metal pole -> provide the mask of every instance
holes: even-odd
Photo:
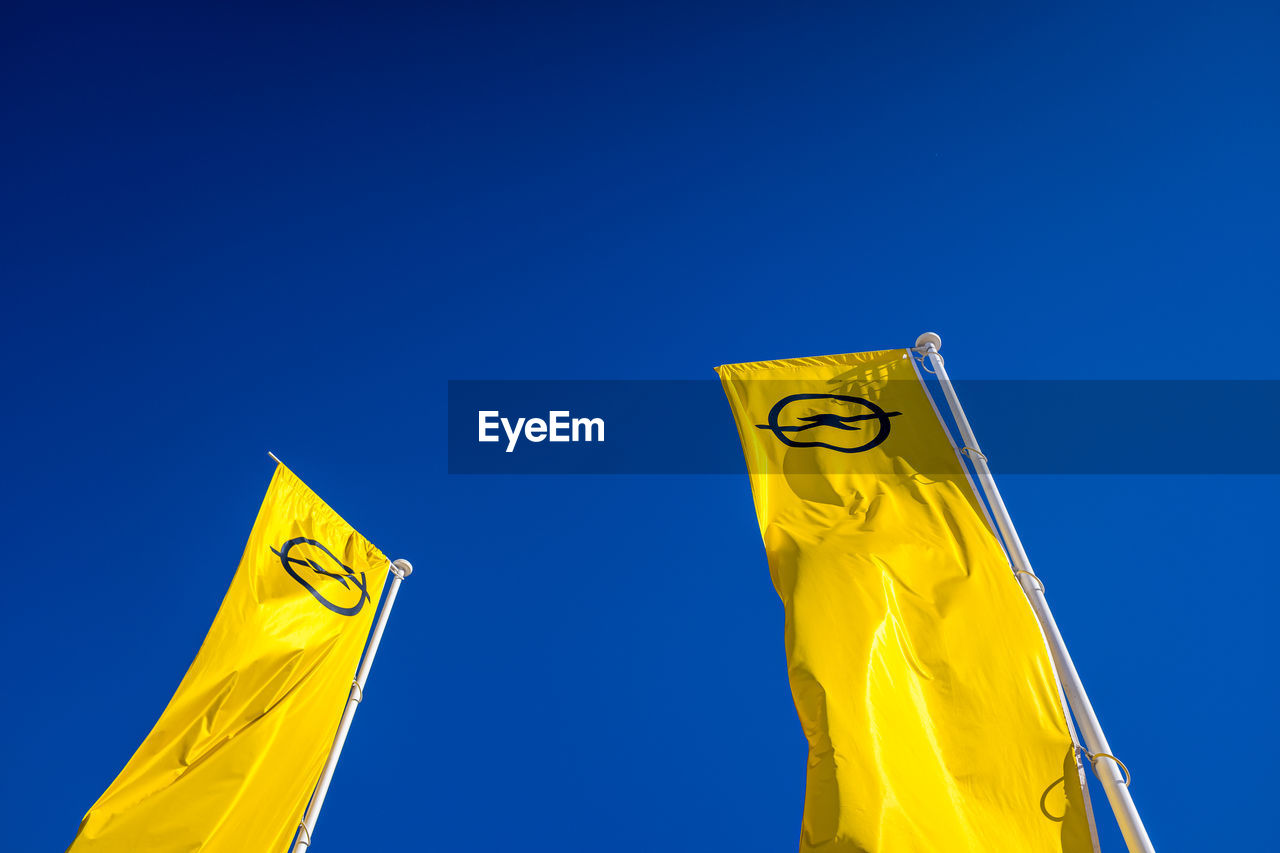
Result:
[[[1130,853],[1156,853],[1128,790],[1127,775],[1114,757],[1044,595],[1043,585],[1033,573],[1030,562],[971,427],[949,378],[940,353],[941,337],[934,333],[924,333],[916,341],[916,351],[928,357],[961,433],[963,450],[971,461],[1005,543],[1017,578],[1041,625],[1068,700],[1081,730],[1095,772],[1102,783]]]
[[[390,570],[394,576],[370,638],[368,648],[360,664],[330,752],[307,810],[298,831],[293,853],[302,853],[310,847],[312,834],[348,733],[355,712],[363,697],[363,689],[382,638],[383,633],[402,581],[413,572],[412,566],[407,560],[397,559],[391,563]]]

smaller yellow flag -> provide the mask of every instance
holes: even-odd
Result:
[[[87,813],[69,850],[75,853],[138,853],[142,851],[225,853],[283,851],[295,832],[330,749],[386,577],[388,558],[343,520],[288,469],[278,465],[239,566],[205,641],[158,722],[117,778]]]

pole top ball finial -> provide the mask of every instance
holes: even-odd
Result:
[[[413,571],[413,565],[407,560],[402,558],[392,561],[391,566],[391,570],[402,579],[407,578]]]
[[[925,332],[918,337],[916,341],[916,347],[926,349],[931,343],[935,351],[940,351],[942,342],[941,338],[937,333],[931,332]]]

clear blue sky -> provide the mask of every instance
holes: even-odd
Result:
[[[445,380],[489,378],[708,378],[715,363],[907,346],[926,328],[941,332],[952,375],[968,378],[1275,378],[1280,181],[1280,14],[1274,4],[1148,2],[1029,9],[1023,4],[487,4],[409,13],[404,5],[10,5],[0,28],[2,115],[4,495],[11,608],[0,624],[8,671],[2,742],[6,850],[58,850],[155,721],[199,644],[233,572],[277,453],[383,550],[415,561],[316,834],[316,850],[783,851],[796,847],[806,751],[785,678],[781,607],[771,586],[744,476],[464,477],[445,473]],[[1006,477],[1006,496],[1115,749],[1135,773],[1133,792],[1160,850],[1260,850],[1273,842],[1274,737],[1275,477]],[[1123,849],[1104,812],[1104,847]],[[1190,452],[1249,453],[1191,442]]]

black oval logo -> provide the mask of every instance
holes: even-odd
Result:
[[[370,600],[365,572],[357,574],[320,542],[303,536],[285,542],[279,550],[271,549],[280,559],[285,571],[307,590],[321,604],[330,610],[341,615],[352,616],[360,612],[365,602]],[[354,604],[344,605],[330,600],[312,583],[316,583],[341,600],[350,600],[354,594]],[[344,595],[338,593],[337,584],[348,592]],[[320,578],[329,578],[329,582],[321,582]]]
[[[758,429],[769,430],[783,443],[792,447],[820,447],[847,453],[863,452],[878,446],[889,436],[891,418],[902,412],[888,412],[865,398],[843,395],[812,393],[802,393],[781,398],[770,410],[767,424],[756,424]],[[806,415],[797,415],[798,408],[787,408],[798,402],[824,400],[840,403],[843,410],[852,410],[847,414],[840,411],[821,411]],[[818,434],[827,440],[805,440],[793,437],[820,428],[829,428]],[[849,446],[833,444],[845,433],[849,434]],[[865,430],[855,424],[873,425],[874,429]],[[810,405],[804,408],[809,411],[823,407],[819,405]],[[836,408],[828,404],[827,409]]]

